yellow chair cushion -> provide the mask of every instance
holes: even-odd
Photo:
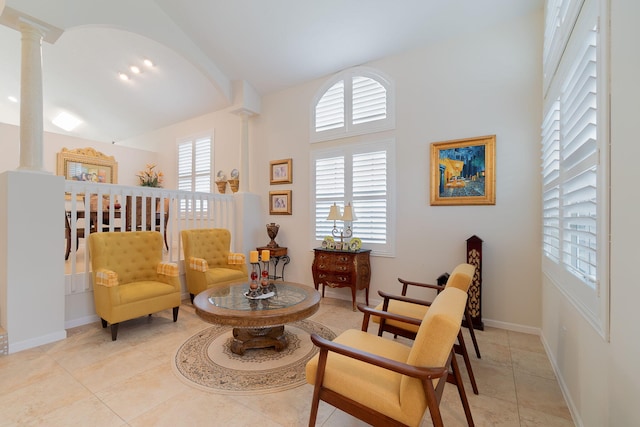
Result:
[[[173,286],[172,286],[154,281],[140,281],[118,286],[119,299],[121,304],[127,304],[132,302],[141,301],[163,295],[168,295],[176,291]]]
[[[324,386],[360,403],[372,407],[381,412],[393,417],[401,416],[402,410],[398,397],[400,390],[402,375],[334,353],[329,352],[328,358],[323,381]],[[333,341],[394,360],[406,363],[411,348],[403,344],[357,330],[347,330]],[[316,374],[319,355],[315,355],[306,365],[306,379],[309,384],[315,384]]]
[[[247,275],[241,271],[228,268],[223,268],[221,267],[208,270],[206,274],[208,283],[214,284],[232,281],[247,281],[248,279]]]
[[[402,301],[390,300],[387,312],[398,314],[421,320],[425,315],[428,309],[428,306],[410,303]],[[394,320],[388,319],[385,320],[385,324],[392,326],[398,327],[402,329],[417,333],[419,326],[406,323]],[[373,322],[380,323],[380,318],[377,316],[372,316],[371,318]],[[382,310],[383,306],[382,302],[375,308],[378,310]]]
[[[474,275],[476,271],[476,267],[470,264],[463,263],[455,267],[446,283],[446,287],[453,287],[461,290],[467,292],[473,279]]]

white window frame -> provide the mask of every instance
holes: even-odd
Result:
[[[368,67],[355,67],[340,73],[334,76],[321,86],[311,103],[310,120],[310,142],[312,143],[338,139],[352,136],[379,132],[395,128],[395,86],[392,80],[379,71]],[[386,90],[387,113],[386,118],[353,125],[352,103],[353,91],[352,84],[353,78],[358,76],[367,77],[380,83]],[[344,126],[330,130],[316,131],[316,106],[327,91],[340,81],[344,81]]]
[[[363,248],[372,249],[372,255],[394,257],[396,249],[396,218],[395,209],[396,203],[395,192],[396,159],[394,138],[371,142],[357,142],[349,144],[342,144],[338,147],[313,149],[311,153],[311,160],[310,169],[312,173],[310,186],[311,202],[311,223],[310,223],[312,247],[319,247],[323,239],[316,239],[316,173],[316,159],[345,156],[345,189],[343,198],[336,197],[335,201],[342,209],[346,203],[352,202],[356,217],[358,217],[358,201],[353,199],[352,178],[353,173],[351,160],[354,155],[370,152],[386,151],[387,168],[386,197],[387,204],[386,219],[386,244],[371,244],[363,240]],[[354,230],[353,237],[361,237],[357,235],[358,220],[352,223]],[[345,224],[338,220],[337,227],[342,229]]]
[[[208,170],[209,185],[209,189],[201,188],[199,192],[203,192],[212,193],[213,178],[214,152],[214,144],[213,131],[191,136],[179,139],[176,144],[176,163],[177,189],[182,190],[195,192],[197,180],[198,176],[204,176],[206,175],[196,173],[196,164],[198,163],[196,147],[197,142],[208,139],[210,147],[209,172]],[[180,187],[180,180],[185,178],[184,174],[181,177],[180,164],[180,147],[185,144],[192,144],[192,173],[187,176],[191,181],[190,190],[186,190]],[[207,204],[200,205],[200,201],[196,201],[196,205],[192,207],[188,205],[188,201],[182,199],[179,208],[179,212],[182,216],[188,211],[195,210],[202,213],[206,213],[207,209]]]
[[[560,27],[553,30],[545,29],[545,37],[553,37],[560,46],[552,46],[550,41],[545,40],[545,95],[543,121],[543,141],[559,141],[557,145],[559,170],[550,175],[550,151],[543,152],[543,249],[542,260],[543,274],[566,297],[605,340],[609,340],[609,295],[610,291],[609,268],[610,239],[609,202],[609,104],[608,17],[607,2],[603,0],[548,0],[546,26],[555,21]],[[573,251],[580,246],[567,240],[563,230],[563,184],[567,181],[562,164],[563,108],[560,103],[563,95],[563,88],[577,61],[577,46],[581,44],[581,34],[585,34],[594,26],[598,29],[596,47],[596,103],[597,140],[595,236],[596,244],[596,274],[592,277],[581,276],[570,263],[574,262]],[[564,20],[550,17],[550,14],[564,16]]]

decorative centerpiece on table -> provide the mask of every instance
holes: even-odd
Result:
[[[155,187],[157,188],[162,187],[164,176],[162,172],[155,170],[156,166],[155,164],[147,164],[145,170],[141,171],[137,176],[140,181],[140,186],[151,187]]]
[[[251,267],[249,289],[245,294],[246,297],[250,299],[268,299],[276,294],[275,284],[269,282],[268,266],[270,259],[270,250],[263,250],[261,254],[257,251],[250,251],[249,256]],[[263,262],[263,267],[261,270],[258,262]]]

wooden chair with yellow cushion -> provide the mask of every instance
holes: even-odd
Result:
[[[444,286],[427,284],[398,279],[403,284],[402,295],[394,295],[379,291],[379,295],[385,299],[375,309],[394,313],[417,319],[421,319],[427,313],[432,302],[406,297],[407,287],[410,285],[434,289],[440,292],[445,289],[451,287],[467,292],[475,273],[475,266],[465,263],[457,265]],[[418,330],[418,326],[394,320],[388,320],[373,316],[372,321],[380,324],[378,333],[381,337],[383,332],[388,332],[408,338],[414,339]],[[455,352],[463,357],[474,393],[478,395],[478,389],[462,332],[459,330],[458,341],[454,346]],[[465,306],[464,315],[467,320],[468,325],[472,325],[468,308]],[[472,338],[477,349],[475,335],[471,327]],[[479,358],[479,349],[477,353]]]
[[[419,426],[428,408],[434,426],[443,426],[439,405],[447,377],[457,386],[469,426],[473,426],[473,421],[457,364],[452,349],[458,333],[468,294],[458,289],[450,288],[440,293],[423,319],[416,320],[391,313],[385,313],[359,304],[358,308],[365,313],[362,330],[347,330],[332,341],[326,340],[313,333],[311,338],[321,351],[306,364],[306,381],[314,385],[314,389],[309,426],[315,425],[320,399],[372,425],[381,426]],[[367,333],[368,319],[372,315],[419,324],[417,336],[411,347],[389,339]]]
[[[244,254],[230,252],[231,235],[229,230],[220,228],[212,229],[190,229],[181,231],[184,255],[185,279],[192,303],[195,295],[207,289],[218,286],[223,287],[229,284],[248,280],[248,271]]]
[[[163,238],[159,232],[151,231],[140,232],[104,232],[92,233],[89,237],[89,246],[93,279],[94,301],[97,314],[101,318],[103,328],[111,323],[112,340],[116,341],[119,322],[128,320],[171,308],[173,312],[173,322],[177,321],[179,307],[181,303],[181,292],[177,264],[162,262]]]

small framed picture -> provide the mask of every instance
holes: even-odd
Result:
[[[292,159],[290,158],[288,159],[278,160],[270,162],[270,185],[279,184],[288,184],[292,183]]]
[[[292,215],[292,190],[287,190],[285,191],[273,191],[269,192],[269,214],[274,215]]]

